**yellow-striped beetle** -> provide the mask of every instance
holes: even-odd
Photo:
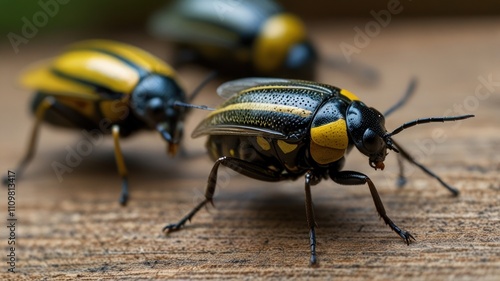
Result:
[[[171,41],[176,44],[178,51],[175,57],[179,63],[192,60],[206,65],[220,72],[243,76],[250,74],[269,76],[299,77],[303,79],[313,78],[314,72],[313,65],[317,58],[316,52],[308,39],[305,27],[301,20],[296,16],[286,12],[275,2],[270,0],[238,1],[178,0],[171,3],[152,17],[149,26],[151,33],[157,37]]]
[[[329,177],[338,184],[349,185],[357,185],[368,184],[377,211],[386,224],[409,244],[413,236],[408,232],[401,229],[387,216],[383,205],[375,186],[369,177],[357,171],[341,171],[345,161],[345,155],[354,146],[369,159],[369,165],[376,169],[383,169],[387,149],[400,152],[403,157],[440,181],[444,186],[453,191],[455,190],[443,182],[439,177],[417,162],[391,137],[405,129],[418,124],[459,120],[469,118],[474,115],[419,119],[406,123],[389,133],[385,128],[385,117],[378,111],[364,104],[358,97],[346,90],[323,84],[305,81],[267,78],[249,78],[227,82],[218,88],[218,94],[229,99],[209,115],[193,132],[193,137],[208,135],[207,148],[215,163],[209,176],[204,200],[176,224],[167,225],[163,231],[178,230],[189,220],[208,202],[212,202],[213,196],[216,186],[218,169],[221,164],[246,176],[265,181],[294,180],[305,175],[306,212],[307,220],[310,231],[311,265],[316,263],[316,251],[315,222],[312,205],[310,187]]]
[[[159,59],[140,49],[126,44],[103,40],[90,40],[76,44],[48,63],[28,71],[22,78],[22,83],[37,92],[33,102],[32,109],[36,117],[35,125],[32,131],[28,150],[15,172],[21,174],[34,155],[39,128],[42,121],[58,126],[94,130],[98,129],[101,134],[112,134],[114,141],[115,158],[122,181],[120,203],[125,204],[128,197],[127,171],[119,143],[119,139],[141,129],[156,129],[168,143],[168,153],[174,155],[182,135],[183,123],[185,112],[185,95],[178,82],[174,70]]]

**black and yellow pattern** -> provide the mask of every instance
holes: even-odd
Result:
[[[243,76],[256,75],[304,78],[312,78],[314,74],[314,69],[313,65],[316,59],[316,53],[308,38],[304,24],[298,17],[285,11],[275,1],[269,0],[237,1],[233,3],[221,1],[191,0],[178,0],[171,3],[152,17],[149,27],[151,33],[160,38],[176,43],[179,50],[179,57],[188,52],[190,57],[221,72],[225,72],[233,76],[237,73]]]
[[[300,173],[304,171],[299,168],[311,165],[327,165],[342,158],[349,144],[347,129],[345,119],[345,112],[348,105],[352,100],[357,99],[353,94],[329,85],[297,80],[269,79],[242,79],[226,83],[220,87],[219,92],[225,94],[233,89],[237,92],[218,108],[210,113],[193,132],[193,138],[204,134],[210,135],[207,146],[214,160],[224,155],[238,158],[292,173]],[[311,159],[305,155],[311,155]]]
[[[229,99],[208,115],[193,132],[194,137],[208,135],[206,146],[214,163],[208,178],[204,199],[176,223],[165,226],[164,231],[178,230],[208,203],[212,201],[216,190],[218,169],[222,165],[243,175],[263,181],[275,181],[294,180],[304,176],[306,216],[309,229],[310,263],[317,264],[316,247],[315,220],[310,186],[317,184],[323,179],[329,178],[338,184],[347,185],[368,185],[378,213],[385,223],[408,244],[415,238],[408,232],[398,227],[388,216],[375,186],[371,179],[363,173],[352,171],[343,171],[346,153],[354,146],[362,153],[368,157],[369,165],[375,169],[384,169],[384,162],[388,149],[400,152],[405,159],[421,168],[424,172],[437,179],[448,189],[454,193],[458,192],[425,167],[417,162],[399,145],[392,140],[392,136],[407,128],[424,123],[452,121],[473,117],[469,115],[452,117],[419,119],[405,123],[390,133],[385,129],[385,119],[383,114],[361,102],[357,96],[346,90],[309,81],[263,78],[248,78],[227,82],[219,87],[218,94]],[[403,102],[398,102],[391,110],[400,106]]]
[[[63,127],[96,130],[102,134],[111,134],[114,139],[116,159],[119,173],[123,180],[121,202],[125,203],[128,195],[126,178],[127,171],[119,143],[119,138],[142,129],[157,130],[168,144],[169,153],[174,154],[181,137],[185,112],[184,108],[176,107],[175,102],[184,103],[186,99],[184,93],[178,84],[175,73],[172,68],[156,57],[138,48],[118,42],[102,40],[91,40],[74,44],[56,58],[32,68],[23,75],[21,81],[25,86],[37,91],[31,108],[37,117],[28,151],[17,170],[22,171],[33,156],[39,127],[42,121]]]
[[[119,110],[122,106],[130,101],[130,95],[142,79],[148,75],[155,74],[168,78],[173,84],[177,84],[173,69],[154,56],[138,48],[125,44],[112,41],[100,40],[91,40],[75,44],[65,52],[48,63],[43,65],[38,65],[24,74],[21,79],[22,84],[45,95],[52,95],[61,103],[95,122],[106,118],[113,122],[118,122],[124,119],[124,110]],[[59,123],[51,118],[52,123]]]

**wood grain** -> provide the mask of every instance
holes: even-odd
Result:
[[[419,20],[394,21],[353,57],[356,61],[377,67],[382,77],[377,85],[364,85],[340,69],[321,67],[318,80],[345,88],[357,94],[368,104],[383,111],[397,99],[413,75],[420,81],[417,93],[410,103],[387,120],[388,129],[415,118],[442,115],[448,110],[464,110],[477,116],[459,124],[441,124],[416,127],[397,135],[397,139],[431,169],[461,191],[460,197],[453,197],[433,179],[406,164],[409,181],[405,188],[396,189],[397,164],[394,155],[390,155],[384,172],[371,170],[366,159],[353,149],[346,168],[366,173],[372,178],[392,219],[401,227],[412,232],[418,241],[408,246],[378,218],[368,188],[340,186],[326,180],[312,189],[316,213],[319,267],[308,267],[308,232],[305,217],[303,181],[276,183],[265,183],[243,177],[225,169],[221,170],[214,208],[201,211],[184,230],[165,236],[160,229],[167,223],[175,222],[201,200],[206,180],[212,164],[204,154],[203,140],[186,138],[185,147],[189,157],[170,159],[164,155],[165,145],[155,133],[143,133],[123,141],[122,145],[130,173],[131,199],[129,206],[122,208],[117,203],[120,185],[114,162],[111,138],[107,139],[59,182],[51,167],[53,161],[65,162],[66,146],[75,147],[83,137],[80,133],[43,126],[37,155],[23,178],[18,180],[16,207],[18,221],[16,274],[8,274],[5,261],[7,232],[2,226],[2,279],[186,279],[286,279],[290,278],[356,280],[500,280],[500,149],[499,126],[500,86],[494,83],[487,97],[475,98],[474,93],[481,84],[479,77],[500,81],[500,40],[497,19],[458,20]],[[26,110],[31,95],[14,84],[18,73],[31,62],[54,55],[66,44],[82,38],[78,35],[35,38],[15,56],[9,46],[1,46],[1,69],[2,101],[0,111],[2,161],[0,166],[2,173],[13,167],[23,153],[33,120]],[[353,43],[355,25],[364,28],[366,21],[337,22],[324,21],[310,24],[311,34],[321,53],[341,56],[340,42]],[[143,35],[118,33],[109,37],[139,45],[164,58],[164,46]],[[187,89],[192,90],[207,71],[198,67],[188,67],[179,72]],[[197,102],[212,105],[220,102],[214,91],[220,80],[210,84]],[[205,113],[195,111],[187,123],[187,136]],[[2,217],[6,217],[6,189],[1,197]]]

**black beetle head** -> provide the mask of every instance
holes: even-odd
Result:
[[[130,104],[133,111],[138,117],[152,128],[156,129],[169,144],[169,153],[174,154],[177,146],[182,136],[183,122],[186,108],[174,106],[176,101],[184,101],[185,97],[183,92],[175,82],[170,78],[156,74],[152,74],[142,79],[133,91]]]
[[[369,157],[369,162],[370,166],[376,169],[384,169],[384,161],[387,154],[387,150],[388,146],[386,140],[385,118],[380,112],[373,108],[368,107],[363,103],[359,101],[353,101],[349,106],[347,110],[346,121],[349,134],[351,139],[359,151]]]

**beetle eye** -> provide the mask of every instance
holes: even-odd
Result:
[[[161,99],[159,98],[153,98],[148,101],[147,108],[148,115],[152,116],[154,119],[161,118],[161,117],[163,114],[163,103]]]
[[[370,153],[376,152],[382,148],[383,141],[373,130],[369,129],[367,129],[364,134],[363,137],[363,145],[367,151],[372,152]]]

